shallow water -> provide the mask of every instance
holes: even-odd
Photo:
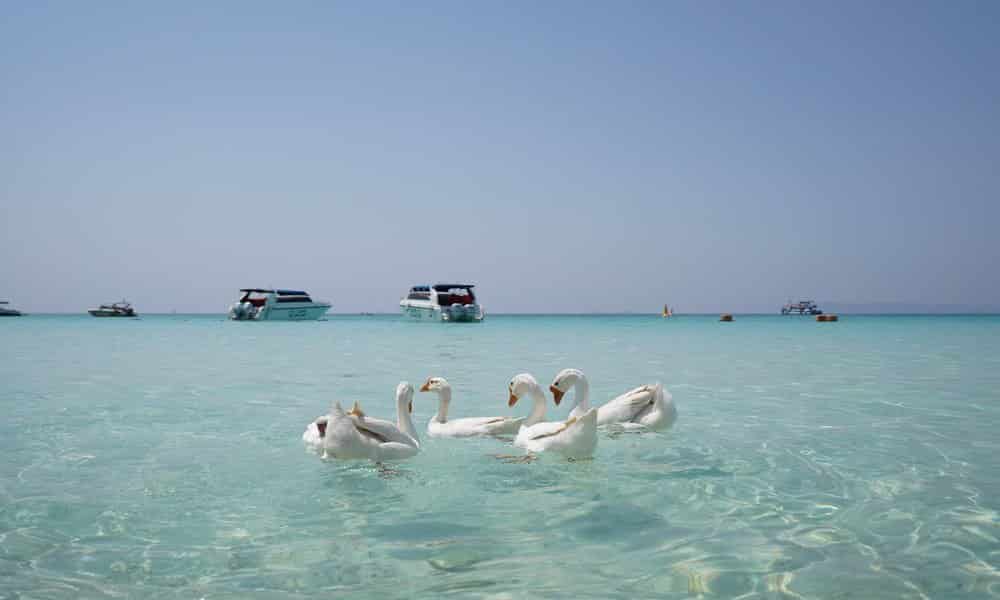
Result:
[[[797,317],[743,317],[727,325],[713,317],[579,316],[492,316],[480,326],[409,323],[394,317],[335,317],[315,323],[233,323],[218,317],[177,315],[118,320],[71,316],[36,316],[0,320],[0,598],[141,598],[486,597],[781,597],[892,598],[1000,597],[1000,435],[1000,317],[846,317],[837,324]],[[525,412],[506,408],[506,382],[516,372],[531,371],[546,385],[559,368],[583,368],[597,403],[639,384],[662,380],[678,405],[678,423],[666,434],[602,435],[594,460],[572,463],[547,458],[530,464],[503,463],[493,455],[519,453],[502,440],[429,440],[418,458],[387,468],[323,461],[302,449],[301,431],[334,400],[361,400],[368,414],[392,417],[396,382],[445,375],[453,385],[455,417]],[[421,433],[435,409],[434,396],[417,393],[413,412]],[[550,415],[567,414],[567,401]]]

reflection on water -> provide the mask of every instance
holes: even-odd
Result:
[[[326,322],[235,326],[216,317],[156,317],[125,323],[43,316],[1,323],[0,391],[5,414],[0,432],[0,598],[297,598],[351,594],[385,597],[789,597],[1000,597],[1000,472],[993,466],[999,453],[1000,319],[992,317],[848,317],[832,327],[794,318],[744,317],[722,328],[710,317],[494,317],[476,328],[405,323],[389,317],[332,317]],[[671,390],[680,414],[674,429],[661,434],[603,433],[594,461],[498,460],[523,455],[504,439],[441,440],[424,437],[424,451],[412,461],[383,467],[321,460],[300,446],[303,426],[335,401],[361,400],[371,415],[392,416],[395,383],[446,375],[455,389],[454,416],[508,414],[505,383],[512,374],[531,370],[542,380],[571,365],[587,371],[596,402],[657,378]],[[432,394],[417,394],[413,406],[420,430],[436,409]],[[566,402],[551,417],[566,416]]]

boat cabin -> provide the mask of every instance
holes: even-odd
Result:
[[[786,315],[792,314],[805,315],[819,315],[823,313],[815,302],[811,300],[801,300],[798,302],[794,302],[790,301],[782,307],[781,314]]]
[[[432,286],[437,296],[437,304],[441,306],[449,306],[455,303],[462,304],[474,304],[476,300],[472,289],[475,285],[467,284],[439,284]]]
[[[477,300],[472,290],[473,284],[437,284],[432,286],[426,285],[412,286],[404,300],[429,301],[435,300],[438,306],[450,306],[455,303],[462,304],[474,304]]]
[[[239,290],[243,293],[239,301],[240,303],[247,302],[254,306],[259,308],[265,305],[268,297],[272,294],[276,296],[275,302],[279,304],[283,303],[302,302],[311,303],[312,301],[309,295],[303,291],[287,290],[279,289],[277,290],[269,289],[247,288]]]

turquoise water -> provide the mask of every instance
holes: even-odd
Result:
[[[716,317],[492,316],[480,326],[407,323],[396,317],[335,317],[315,323],[233,323],[218,317],[177,315],[117,321],[73,316],[36,316],[0,320],[0,598],[138,598],[493,597],[987,598],[1000,596],[1000,434],[1000,317],[849,317],[830,325],[796,317],[743,317],[724,325]],[[301,431],[334,400],[361,400],[369,415],[392,416],[395,383],[442,375],[454,386],[453,416],[508,414],[506,382],[516,372],[530,371],[546,384],[559,369],[573,366],[587,372],[597,402],[642,383],[661,380],[673,394],[680,415],[674,429],[662,434],[602,436],[593,461],[569,463],[547,458],[527,465],[502,462],[493,455],[516,453],[502,440],[425,440],[422,454],[391,469],[323,461],[302,449]],[[417,393],[414,414],[421,433],[435,409],[435,397]]]

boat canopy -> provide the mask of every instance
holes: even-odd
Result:
[[[440,292],[446,292],[452,289],[464,289],[469,290],[474,287],[474,284],[444,284],[440,283],[433,286],[433,290]]]
[[[285,295],[304,296],[309,295],[305,292],[301,291],[278,289],[246,288],[241,288],[240,291],[247,293],[276,293],[279,295]]]

